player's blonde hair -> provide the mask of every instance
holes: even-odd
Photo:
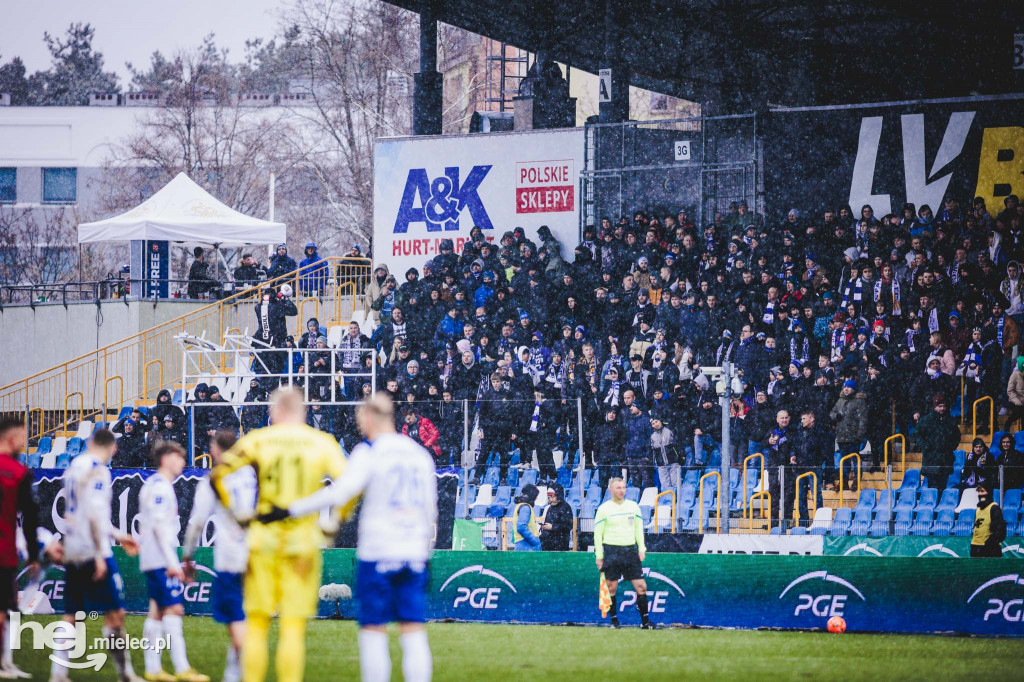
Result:
[[[270,396],[269,401],[271,404],[270,409],[274,416],[273,421],[279,421],[283,418],[301,419],[305,419],[305,408],[303,394],[297,387],[287,386],[276,389]]]
[[[392,400],[387,395],[381,394],[376,394],[360,405],[357,409],[364,415],[380,421],[392,422],[394,418],[394,405]]]

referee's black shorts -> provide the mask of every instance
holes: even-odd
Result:
[[[620,579],[633,580],[643,579],[642,568],[637,545],[628,546],[604,545],[604,557],[603,570],[606,580],[616,581]]]

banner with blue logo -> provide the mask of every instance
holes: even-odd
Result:
[[[405,272],[409,267],[421,268],[427,260],[439,254],[440,240],[452,239],[455,254],[460,253],[474,226],[480,227],[487,241],[499,243],[504,232],[523,226],[528,238],[540,246],[537,229],[546,224],[561,245],[563,258],[569,256],[579,240],[579,173],[583,170],[584,130],[580,128],[546,131],[378,139],[374,150],[374,262],[386,262],[392,272]]]
[[[169,242],[164,240],[146,241],[144,260],[144,268],[146,283],[143,295],[148,298],[155,296],[166,299],[169,295]]]

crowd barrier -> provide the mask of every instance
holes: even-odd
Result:
[[[835,614],[845,618],[851,632],[953,633],[1017,637],[1024,634],[1024,563],[1017,559],[953,560],[939,558],[802,556],[720,556],[693,554],[650,554],[644,563],[651,614],[656,623],[684,626],[742,628],[822,629]],[[599,575],[591,553],[518,553],[437,551],[431,561],[427,616],[433,620],[549,624],[601,624],[598,606]],[[354,582],[355,552],[345,548],[324,551],[323,582],[352,585],[356,599],[320,602],[319,617],[355,618],[359,589]],[[212,590],[212,549],[197,550],[197,578],[183,590],[188,613],[209,615]],[[117,553],[129,610],[142,613],[147,607],[145,581],[137,569],[137,559]],[[618,606],[624,625],[637,624],[636,595],[628,583],[619,585]],[[58,613],[63,604],[63,572],[53,567],[42,590]]]

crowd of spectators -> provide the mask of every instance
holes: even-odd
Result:
[[[423,442],[443,466],[459,460],[466,420],[477,448],[475,478],[494,462],[503,481],[515,452],[528,463],[535,452],[543,481],[555,480],[554,450],[573,453],[580,438],[588,465],[598,467],[601,484],[624,470],[632,485],[678,487],[687,469],[718,465],[722,453],[722,411],[716,390],[699,368],[733,362],[741,387],[729,403],[732,462],[762,451],[767,466],[817,472],[826,488],[838,485],[834,453],[861,452],[866,471],[880,469],[885,439],[898,430],[911,438],[910,451],[921,449],[930,485],[943,488],[951,472],[961,433],[950,409],[990,395],[1000,415],[1024,417],[1024,358],[1019,358],[1024,311],[1024,208],[1014,195],[993,215],[980,197],[965,205],[948,195],[938,210],[906,204],[899,214],[876,216],[871,206],[830,208],[810,217],[793,208],[782,220],[769,221],[738,202],[704,226],[696,226],[685,211],[602,218],[571,251],[542,226],[535,241],[519,227],[494,239],[475,227],[458,254],[451,239],[440,240],[439,254],[398,277],[383,262],[374,268],[363,297],[375,328],[369,339],[352,323],[337,348],[328,348],[325,332],[313,318],[295,346],[316,350],[301,362],[314,402],[357,400],[370,390],[369,363],[377,362],[377,388],[404,404],[398,427]],[[961,485],[990,482],[996,465],[1024,467],[1011,438],[998,456],[970,452]],[[358,439],[348,409],[325,404],[311,411],[311,421],[350,445]],[[281,248],[266,276],[296,265]],[[272,347],[295,345],[281,323]],[[249,392],[254,400],[271,388],[257,379]],[[315,288],[326,267],[303,285]],[[1007,487],[1024,485],[1016,470]],[[773,499],[777,498],[778,477],[771,476]]]

